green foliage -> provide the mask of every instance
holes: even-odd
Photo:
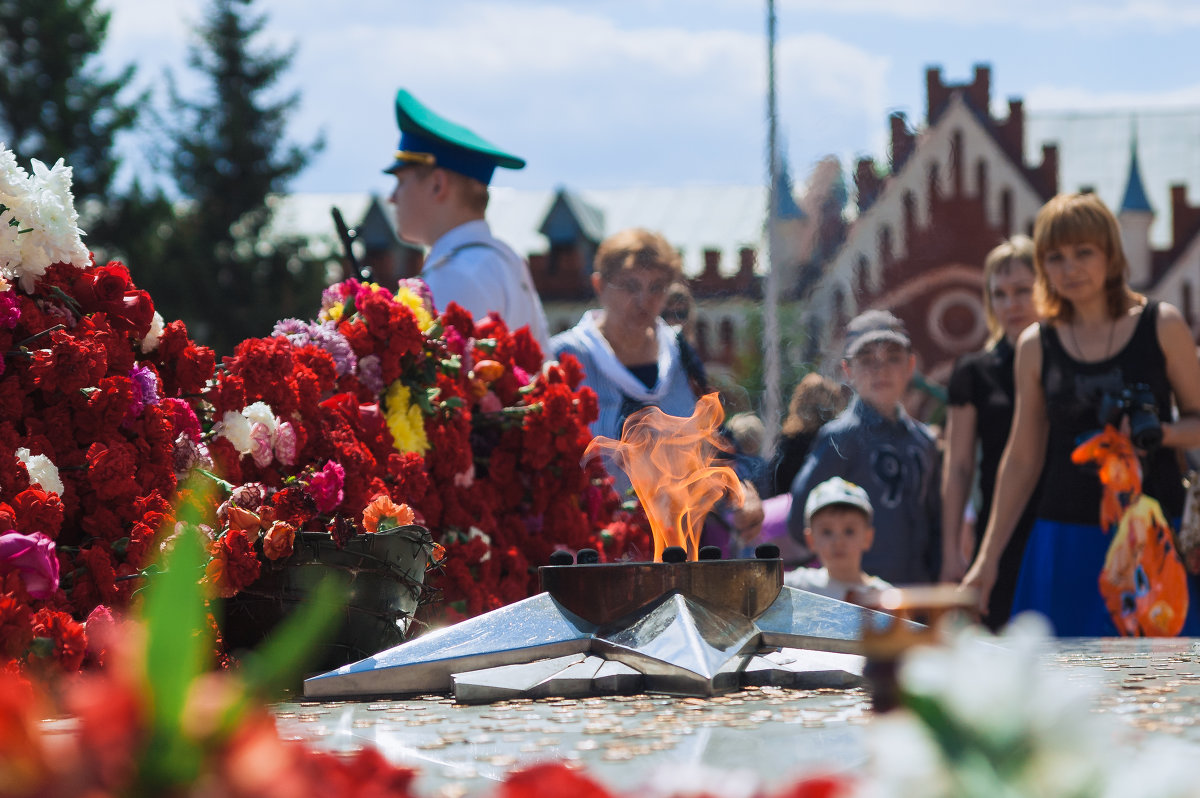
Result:
[[[254,46],[266,24],[266,16],[253,14],[254,0],[211,0],[188,62],[209,85],[195,100],[182,96],[172,76],[167,77],[171,109],[164,127],[169,143],[165,155],[171,177],[187,204],[165,244],[167,257],[141,279],[141,286],[151,291],[165,318],[183,318],[198,339],[226,354],[242,339],[268,334],[277,318],[309,314],[325,284],[324,265],[303,258],[300,242],[277,241],[267,235],[272,213],[268,197],[281,192],[323,146],[322,139],[304,146],[285,143],[286,123],[300,101],[297,93],[277,100],[279,84],[295,52],[275,52]]]
[[[198,513],[186,506],[180,508],[180,519],[185,525],[185,532],[177,537],[167,566],[145,589],[144,615],[147,626],[146,668],[153,712],[144,775],[151,784],[185,784],[195,779],[203,760],[201,750],[182,732],[189,691],[194,683],[211,665],[212,638],[206,623],[206,612],[200,580],[206,555],[202,545]]]
[[[136,128],[139,120],[138,108],[149,99],[145,92],[125,100],[119,96],[136,74],[132,63],[110,77],[102,74],[96,62],[107,32],[111,12],[98,9],[96,0],[0,0],[0,137],[22,160],[36,158],[50,165],[62,157],[73,170],[73,188],[89,247],[105,256],[131,251],[141,246],[144,231],[171,220],[171,211],[138,189],[128,193],[114,191],[113,180],[121,164],[115,148],[117,137]]]
[[[152,795],[170,793],[173,788],[193,783],[204,768],[209,751],[233,734],[258,701],[295,682],[317,645],[331,633],[342,613],[347,592],[345,581],[331,577],[319,584],[311,599],[289,617],[261,647],[246,657],[238,675],[223,674],[224,686],[209,685],[213,695],[199,696],[202,678],[213,666],[213,642],[201,580],[207,557],[199,524],[212,521],[201,508],[213,506],[209,498],[217,487],[210,481],[197,477],[182,494],[190,497],[176,512],[183,529],[164,561],[158,563],[145,591],[141,614],[146,626],[145,670],[150,712],[149,727],[150,735],[144,755],[140,756],[139,794]],[[195,719],[187,717],[198,698],[219,708],[214,723],[206,734],[197,734]]]

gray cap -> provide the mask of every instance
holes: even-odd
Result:
[[[890,342],[898,344],[906,349],[911,349],[911,342],[903,322],[888,310],[868,310],[852,319],[846,327],[844,359],[850,360],[866,345],[879,342]]]

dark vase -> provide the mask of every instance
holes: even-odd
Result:
[[[340,626],[311,659],[310,671],[325,671],[362,659],[403,642],[413,615],[424,595],[424,574],[433,547],[430,533],[423,527],[411,525],[375,534],[356,535],[339,549],[327,533],[297,533],[292,555],[284,560],[264,563],[260,578],[225,603],[222,633],[227,651],[233,653],[254,648],[300,603],[306,601],[317,584],[329,573],[342,573],[349,581]]]

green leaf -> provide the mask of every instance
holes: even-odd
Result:
[[[231,494],[234,489],[234,485],[215,474],[205,469],[197,467],[193,471],[211,480],[218,487],[227,494]]]
[[[197,483],[200,490],[195,503],[181,504],[177,517],[185,524],[163,566],[162,572],[151,579],[144,592],[143,614],[147,627],[145,666],[151,711],[151,737],[146,754],[141,761],[143,768],[142,779],[149,786],[187,783],[198,773],[202,760],[201,748],[183,733],[183,719],[188,695],[194,683],[210,666],[213,642],[207,621],[203,590],[199,583],[207,556],[198,526],[202,518],[203,497],[213,489],[206,483]]]
[[[284,687],[296,684],[321,643],[334,632],[340,620],[349,592],[348,580],[341,575],[331,574],[322,580],[305,601],[279,625],[271,635],[251,653],[243,657],[241,674],[250,694],[269,697]]]

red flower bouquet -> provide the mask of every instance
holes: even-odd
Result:
[[[148,295],[135,287],[122,263],[95,266],[80,242],[70,191],[70,171],[60,163],[50,170],[35,161],[32,177],[18,167],[11,151],[0,151],[0,228],[9,232],[0,238],[0,647],[0,660],[16,660],[41,667],[77,669],[88,651],[83,622],[100,607],[124,607],[152,553],[155,533],[169,520],[177,476],[204,458],[201,432],[195,407],[215,364],[212,352],[191,342],[181,322],[164,326]]]
[[[496,316],[477,322],[454,303],[438,316],[421,281],[403,281],[396,293],[350,279],[327,289],[316,321],[283,320],[269,338],[245,340],[223,364],[206,395],[214,422],[207,440],[217,473],[231,485],[228,500],[220,507],[207,580],[217,594],[233,597],[290,554],[291,534],[326,534],[338,547],[384,528],[414,523],[430,529],[443,567],[430,581],[445,595],[444,612],[449,619],[477,614],[531,595],[537,588],[535,570],[556,547],[597,549],[607,558],[646,550],[644,526],[614,521],[620,504],[602,467],[579,465],[596,411],[594,393],[579,387],[582,375],[574,360],[542,368],[542,353],[525,329],[512,334]]]

